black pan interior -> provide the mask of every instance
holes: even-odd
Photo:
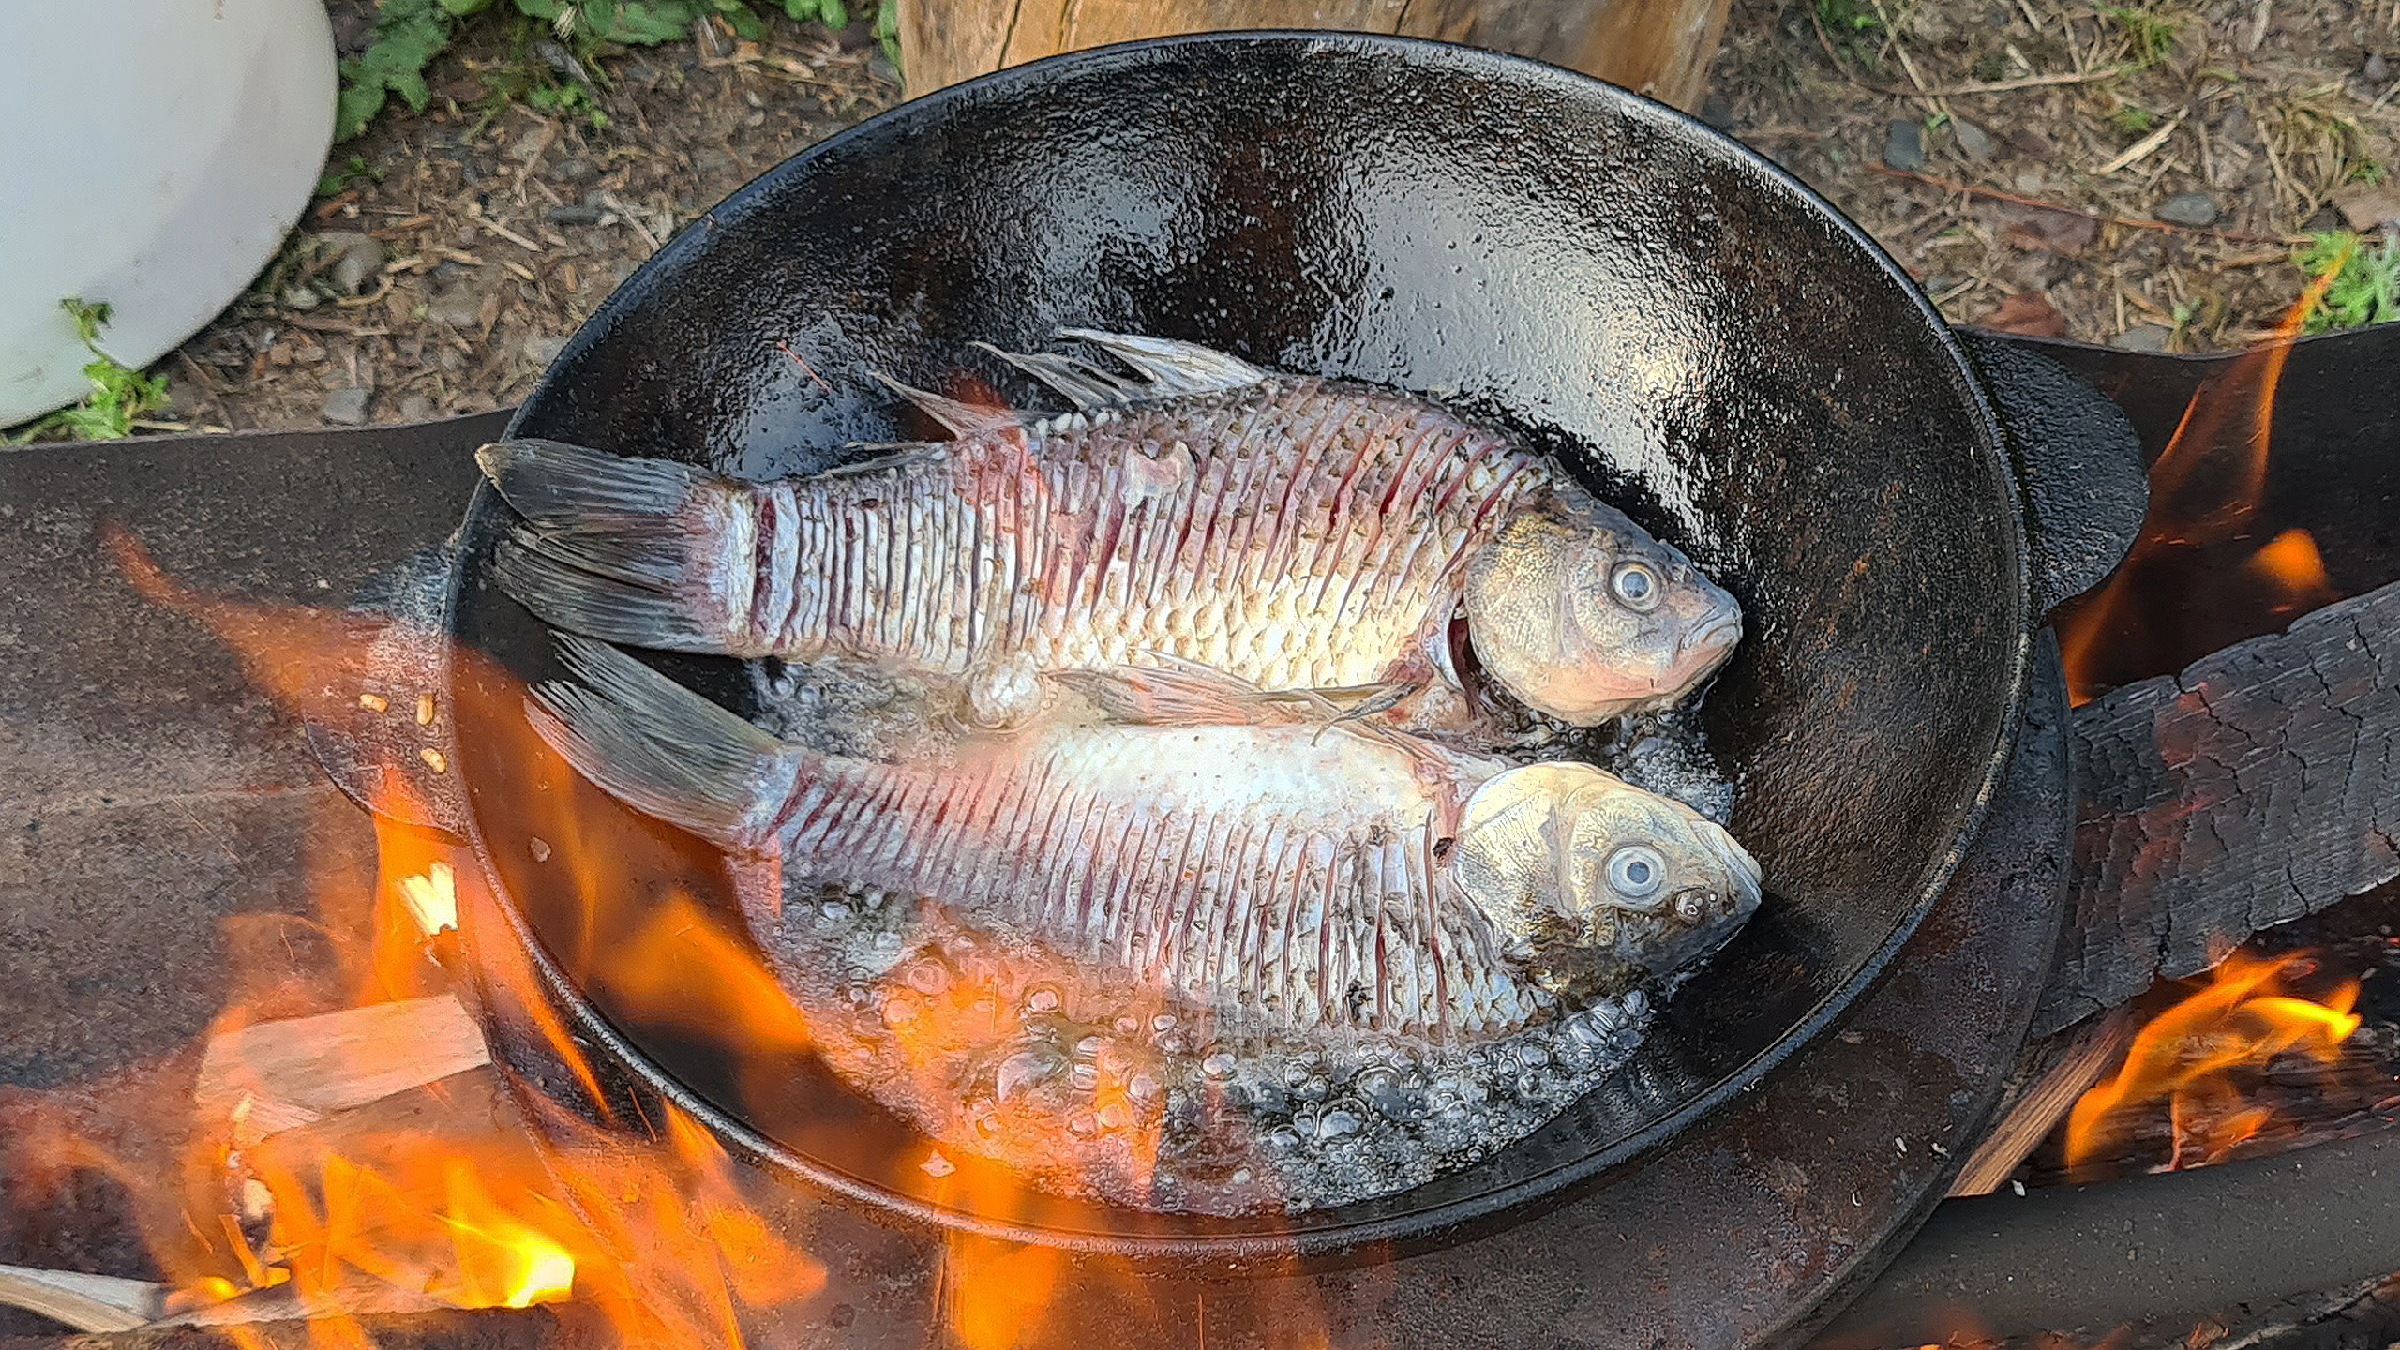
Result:
[[[941,1221],[1075,1245],[1223,1253],[1273,1244],[1318,1249],[1445,1230],[1628,1159],[1744,1085],[1820,1028],[1887,958],[1936,894],[1976,820],[2010,735],[2023,672],[2026,594],[2020,501],[1984,405],[1949,334],[1886,258],[1829,208],[1766,162],[1655,103],[1536,63],[1433,44],[1352,36],[1241,35],[1139,44],[1022,67],[903,107],[780,165],[694,224],[621,289],[570,343],[522,411],[513,430],[759,477],[813,471],[861,453],[846,447],[928,435],[868,374],[1049,405],[968,343],[1040,349],[1061,324],[1196,339],[1278,368],[1349,376],[1427,395],[1530,436],[1657,535],[1682,546],[1745,605],[1750,636],[1707,698],[1706,738],[1741,784],[1733,830],[1764,863],[1767,908],[1668,1005],[1635,1062],[1549,1127],[1478,1166],[1397,1197],[1294,1219],[1183,1221],[1059,1202],[965,1200],[915,1167],[923,1141],[806,1060],[743,1065],[737,1036],[649,1009],[592,975],[591,954],[623,937],[592,918],[596,885],[639,908],[678,888],[722,907],[727,881],[707,851],[605,799],[528,743],[507,682],[554,674],[545,631],[488,583],[488,551],[509,517],[487,488],[471,507],[455,617],[459,637],[495,664],[465,666],[460,768],[496,875],[563,982],[620,1034],[631,1072],[685,1087],[751,1150],[839,1190]],[[530,838],[547,829],[610,856],[604,880],[533,862]],[[733,702],[730,663],[683,660],[669,670]]]

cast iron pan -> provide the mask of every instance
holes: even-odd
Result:
[[[593,790],[526,736],[515,683],[556,675],[548,633],[490,582],[490,551],[511,515],[487,486],[469,507],[453,608],[454,636],[487,658],[458,664],[459,775],[516,931],[477,941],[530,941],[558,1007],[597,1038],[608,1066],[687,1106],[744,1154],[840,1193],[938,1223],[1073,1248],[1173,1257],[1327,1252],[1455,1230],[1631,1159],[1739,1091],[1820,1030],[1876,974],[1937,896],[1977,825],[2018,721],[2034,592],[2022,495],[1989,404],[1952,334],[1863,233],[1775,166],[1676,113],[1608,85],[1520,59],[1423,42],[1344,35],[1240,35],[1158,41],[1061,57],[952,88],[843,133],[769,172],[696,222],[622,287],[563,351],[510,430],[760,477],[811,472],[863,453],[848,447],[929,434],[868,372],[957,393],[975,382],[1030,407],[1051,404],[968,344],[1042,349],[1062,324],[1193,339],[1284,370],[1344,376],[1417,392],[1521,432],[1660,537],[1680,545],[1744,604],[1750,635],[1706,699],[1705,738],[1740,783],[1732,829],[1765,865],[1770,899],[1737,939],[1667,1005],[1634,1062],[1541,1131],[1479,1164],[1408,1192],[1337,1210],[1235,1221],[1134,1213],[927,1175],[924,1139],[788,1046],[771,1057],[723,1019],[664,1012],[638,989],[713,978],[674,950],[647,956],[634,982],[602,970],[639,918],[676,891],[730,914],[729,882],[715,854]],[[669,672],[739,708],[743,689],[731,662],[676,659]],[[562,848],[600,869],[534,860]]]

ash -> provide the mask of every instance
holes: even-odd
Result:
[[[1404,1190],[1479,1161],[1544,1124],[1624,1062],[1638,1044],[1651,1005],[1638,990],[1484,1044],[1445,1047],[1403,1036],[1265,1034],[1025,941],[978,932],[925,900],[795,878],[779,915],[751,914],[779,976],[810,1017],[830,1064],[866,1094],[908,1116],[941,1146],[1003,1162],[1053,1192],[1130,1208],[1222,1216],[1319,1210]]]

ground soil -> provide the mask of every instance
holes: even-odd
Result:
[[[2083,0],[1736,0],[1703,115],[1792,169],[1880,239],[1955,321],[2173,351],[2240,346],[2275,328],[2303,287],[2291,250],[2303,231],[2344,225],[2370,231],[2400,212],[2400,193],[2380,177],[2400,164],[2400,0],[2146,0],[2125,9]],[[897,100],[898,81],[861,26],[840,34],[778,18],[755,44],[713,27],[691,41],[601,56],[588,74],[606,124],[499,95],[556,48],[481,21],[429,73],[434,98],[421,112],[395,106],[330,160],[348,182],[319,201],[246,295],[165,361],[174,407],[157,429],[269,429],[409,420],[502,407],[519,400],[561,343],[615,285],[677,229],[745,181],[816,140]],[[355,53],[372,33],[372,0],[328,0],[341,46]]]

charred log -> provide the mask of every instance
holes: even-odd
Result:
[[[2134,997],[2156,982],[2206,970],[2248,935],[2320,910],[2400,876],[2400,604],[2400,582],[2306,615],[2282,635],[2253,639],[2196,662],[2181,673],[2121,688],[2076,711],[2071,736],[2083,793],[2069,926],[2071,937],[2037,1015],[2036,1034],[2056,1030]]]
[[[566,1350],[615,1344],[605,1328],[540,1307],[521,1310],[502,1309],[398,1314],[366,1314],[356,1318],[360,1344],[391,1350]],[[299,1350],[324,1343],[321,1329],[306,1320],[256,1322],[231,1329],[188,1325],[158,1325],[111,1333],[91,1333],[61,1337],[16,1337],[0,1339],[0,1350],[237,1350]]]

